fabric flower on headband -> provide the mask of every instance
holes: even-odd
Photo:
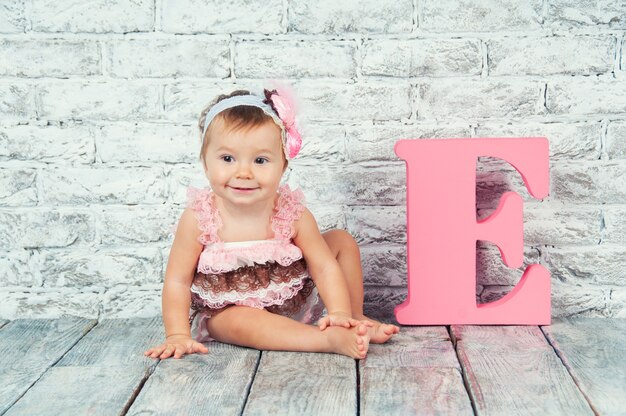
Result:
[[[296,104],[292,90],[286,85],[275,85],[275,89],[272,90],[264,89],[264,93],[266,98],[265,102],[270,105],[284,124],[285,132],[285,142],[286,152],[289,158],[296,157],[302,146],[302,139],[296,123],[295,117],[297,110]]]

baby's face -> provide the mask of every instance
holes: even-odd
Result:
[[[280,136],[281,132],[279,127],[273,122],[269,122],[246,131],[226,131],[222,123],[218,123],[212,131],[205,156],[206,163],[205,171],[212,189],[218,196],[231,203],[236,204],[252,205],[274,199],[286,166],[284,159]]]

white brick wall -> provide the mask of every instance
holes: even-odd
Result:
[[[393,153],[394,142],[401,138],[546,136],[550,139],[551,193],[543,202],[530,197],[516,171],[501,161],[485,157],[479,161],[477,200],[479,218],[493,212],[503,191],[516,190],[525,199],[525,265],[540,262],[552,271],[554,315],[626,316],[626,5],[623,1],[509,0],[460,1],[412,0],[321,1],[289,0],[250,1],[180,0],[4,0],[0,8],[0,318],[75,316],[148,316],[160,313],[160,290],[171,241],[168,230],[182,212],[187,184],[205,185],[198,159],[197,114],[217,94],[241,88],[259,89],[265,79],[278,78],[293,82],[302,102],[301,124],[305,139],[302,155],[292,163],[286,181],[302,187],[322,229],[346,227],[361,244],[365,274],[367,312],[387,318],[406,295],[405,166]],[[506,269],[492,243],[479,242],[477,296],[480,301],[496,300],[516,284],[523,270]]]

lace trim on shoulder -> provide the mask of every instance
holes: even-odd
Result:
[[[284,184],[279,189],[279,196],[276,205],[274,214],[272,218],[272,229],[276,238],[281,238],[287,240],[291,239],[295,231],[293,224],[295,220],[299,219],[302,213],[305,209],[304,202],[304,195],[301,189],[291,190],[288,184]]]
[[[187,190],[187,206],[194,210],[198,225],[202,232],[198,239],[201,244],[206,245],[218,241],[218,229],[222,227],[222,222],[214,200],[214,193],[208,188],[197,188],[189,186]]]

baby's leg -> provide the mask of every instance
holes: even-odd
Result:
[[[376,343],[384,343],[395,334],[399,332],[399,327],[388,324],[383,324],[367,317],[363,313],[363,300],[364,296],[363,287],[363,279],[359,247],[353,237],[346,231],[336,229],[323,233],[324,239],[335,256],[339,264],[347,284],[350,297],[353,318],[372,322],[375,325],[369,329],[371,342]]]
[[[369,334],[365,324],[349,329],[338,327],[331,327],[321,331],[315,326],[307,325],[286,317],[263,310],[242,306],[232,306],[215,315],[208,321],[207,326],[210,336],[221,342],[250,347],[262,350],[270,350],[316,352],[329,352],[341,354],[357,359],[364,358],[367,352],[369,341]]]

